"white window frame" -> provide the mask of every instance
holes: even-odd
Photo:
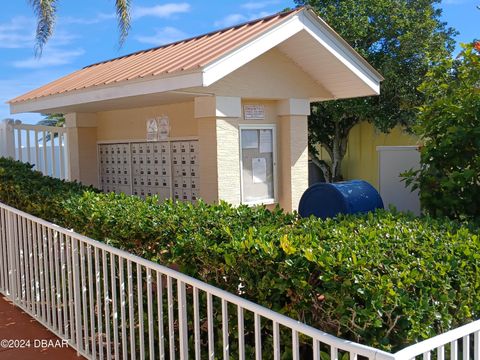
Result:
[[[278,203],[277,194],[278,194],[277,187],[278,189],[277,166],[277,145],[276,128],[276,124],[264,124],[260,125],[252,124],[243,124],[239,126],[240,164],[240,179],[241,191],[240,195],[242,204],[254,206],[255,205],[269,205]],[[245,201],[244,198],[243,168],[243,157],[242,134],[242,130],[272,130],[272,144],[273,166],[273,198],[267,198],[262,200],[254,201]]]

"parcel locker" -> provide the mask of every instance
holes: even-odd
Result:
[[[190,146],[189,142],[180,142],[179,145],[181,154],[185,154],[190,152]]]
[[[174,189],[173,192],[173,196],[174,200],[181,200],[182,198],[182,193],[181,189]]]
[[[189,190],[183,190],[182,193],[182,200],[185,201],[191,201],[191,191]]]
[[[191,193],[191,201],[193,201],[193,202],[198,200],[198,192],[196,190],[192,190]]]
[[[163,142],[161,143],[160,144],[161,153],[163,154],[169,154],[170,152],[169,150],[170,146],[168,142]]]
[[[194,189],[198,189],[199,185],[199,178],[194,177],[193,176],[190,180],[191,189],[193,190]]]
[[[174,155],[180,154],[180,143],[178,142],[172,142],[171,145],[171,154]]]
[[[198,165],[194,165],[189,167],[189,171],[190,177],[198,177],[199,175],[199,167]]]
[[[192,179],[184,177],[186,178],[182,178],[182,188],[185,189],[191,189],[191,180]]]
[[[181,171],[181,177],[183,178],[192,176],[190,175],[191,173],[191,167],[189,166],[185,166],[183,165],[180,167]]]

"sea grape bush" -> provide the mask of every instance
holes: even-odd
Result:
[[[132,196],[99,193],[90,188],[45,177],[31,171],[29,166],[8,160],[0,159],[0,201],[24,210],[68,228],[162,264],[176,268],[188,274],[338,336],[380,348],[393,351],[478,318],[480,314],[480,244],[478,224],[426,217],[422,218],[382,211],[358,216],[340,216],[334,219],[301,218],[278,209],[270,211],[262,207],[232,206],[226,203],[210,205],[200,202],[194,205],[169,201],[160,202],[154,196],[145,200]]]

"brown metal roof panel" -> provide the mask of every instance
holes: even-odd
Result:
[[[136,78],[146,76],[150,74],[145,68],[145,64],[156,62],[160,67],[162,63],[158,64],[159,60],[172,53],[177,53],[182,48],[189,46],[185,43],[180,43],[168,48],[164,48],[154,51],[147,56],[143,56],[142,58],[134,59],[134,61],[130,61],[126,59],[124,63],[117,67],[114,75],[106,83],[111,83],[126,80],[130,78]]]
[[[9,101],[13,103],[81,89],[167,73],[173,73],[198,68],[207,64],[226,53],[232,51],[270,27],[299,12],[302,8],[293,11],[277,14],[271,16],[217,31],[158,47],[141,51],[91,65],[11,100]]]
[[[245,32],[232,34],[230,37],[221,43],[215,44],[206,51],[199,54],[195,57],[191,59],[183,64],[183,69],[186,70],[194,66],[199,66],[201,67],[209,63],[213,60],[222,56],[223,55],[240,47],[246,43],[251,39],[260,31],[267,27],[271,27],[271,24],[265,24],[265,26],[260,27],[253,29],[246,30]]]

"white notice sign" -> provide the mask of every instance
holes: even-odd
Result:
[[[257,130],[242,130],[241,132],[242,148],[245,149],[257,149],[258,147],[258,134]]]
[[[272,130],[260,130],[260,141],[259,152],[262,153],[272,153],[273,149],[272,142]]]
[[[261,120],[265,119],[265,110],[263,105],[245,105],[244,108],[244,119],[247,120]]]
[[[253,158],[252,161],[252,167],[253,183],[266,183],[267,179],[266,172],[266,159],[264,158]]]
[[[152,118],[147,120],[147,141],[157,141],[158,139],[158,123],[156,118]]]
[[[168,139],[170,130],[169,120],[168,116],[163,115],[157,119],[159,129],[158,132],[158,137],[161,141],[162,140]]]

